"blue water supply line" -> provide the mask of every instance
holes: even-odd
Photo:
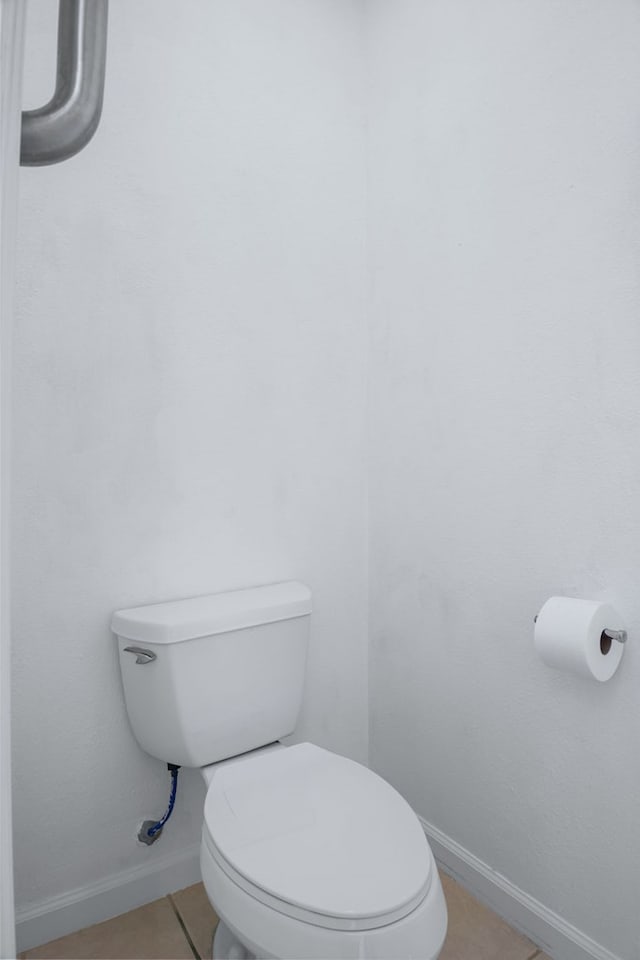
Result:
[[[164,826],[171,816],[175,805],[177,790],[179,765],[168,763],[167,767],[171,775],[171,789],[169,803],[166,812],[160,820],[156,821],[145,821],[142,826],[138,835],[138,839],[142,842],[149,845],[159,838]]]

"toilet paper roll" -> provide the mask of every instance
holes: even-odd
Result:
[[[552,597],[543,606],[537,618],[534,634],[535,647],[543,661],[549,666],[600,681],[608,681],[617,670],[624,652],[624,644],[609,638],[603,633],[605,629],[625,629],[621,618],[609,604],[563,597]]]

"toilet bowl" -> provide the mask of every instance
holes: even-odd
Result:
[[[436,864],[418,818],[398,791],[366,767],[308,742],[286,747],[279,740],[294,732],[302,700],[312,595],[304,583],[290,582],[120,611],[114,614],[111,628],[117,637],[126,707],[134,735],[145,752],[170,764],[200,768],[207,785],[201,847],[201,870],[206,891],[221,920],[214,939],[213,954],[219,960],[334,958],[383,958],[436,960],[444,941],[448,916]]]
[[[447,913],[438,872],[420,823],[408,804],[389,784],[361,765],[308,743],[285,748],[258,750],[240,760],[203,769],[208,784],[200,857],[204,886],[221,919],[212,951],[215,958],[379,958],[400,957],[436,960],[446,935]]]

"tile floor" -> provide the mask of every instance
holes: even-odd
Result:
[[[23,960],[147,960],[203,960],[211,957],[211,941],[217,918],[200,883],[116,918],[96,925],[21,954]],[[496,915],[482,905],[450,878],[443,875],[442,879],[449,910],[449,934],[439,960],[551,960],[530,941],[512,929]]]

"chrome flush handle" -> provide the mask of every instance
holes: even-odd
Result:
[[[158,656],[152,651],[135,646],[129,646],[124,648],[124,652],[129,652],[136,655],[136,664],[147,664],[156,660]]]

